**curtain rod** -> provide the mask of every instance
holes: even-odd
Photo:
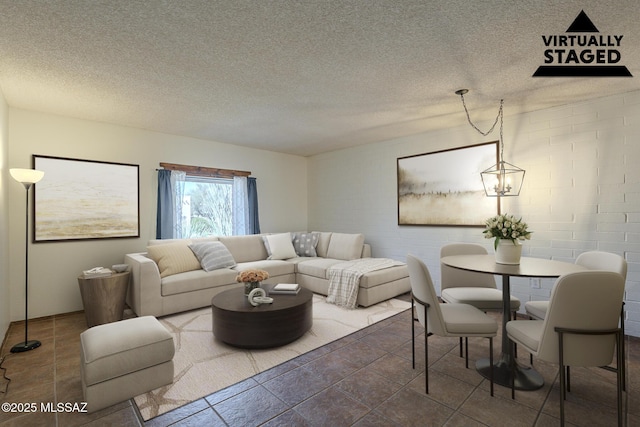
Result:
[[[173,170],[182,171],[190,175],[194,176],[217,177],[226,177],[243,176],[247,177],[251,175],[250,171],[233,170],[227,169],[205,167],[175,164],[171,163],[164,163],[160,162],[160,167],[166,170]]]

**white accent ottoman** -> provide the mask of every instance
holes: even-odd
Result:
[[[123,401],[173,382],[174,369],[173,360],[175,349],[172,337],[154,316],[146,316],[95,326],[81,333],[81,377],[84,399],[90,413]]]

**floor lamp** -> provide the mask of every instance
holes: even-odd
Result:
[[[41,345],[42,342],[35,340],[28,341],[28,300],[29,268],[28,264],[29,246],[29,190],[31,186],[41,180],[44,175],[44,172],[32,169],[21,169],[13,168],[9,170],[13,179],[23,184],[26,190],[26,221],[25,228],[26,232],[25,245],[25,337],[24,341],[13,346],[10,351],[14,353],[24,352],[35,349]]]

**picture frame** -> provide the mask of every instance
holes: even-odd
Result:
[[[44,177],[34,187],[34,214],[33,243],[80,240],[127,238],[140,238],[139,165],[39,155],[33,155],[33,168],[44,172]]]
[[[490,165],[498,162],[498,141],[397,158],[397,189],[398,225],[455,226],[483,227],[486,219],[498,214],[500,209],[499,198],[486,197],[480,173]]]

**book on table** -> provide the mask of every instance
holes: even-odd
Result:
[[[270,294],[287,294],[294,295],[298,293],[300,289],[299,285],[297,284],[290,284],[280,283],[273,287],[273,288],[270,292]]]

